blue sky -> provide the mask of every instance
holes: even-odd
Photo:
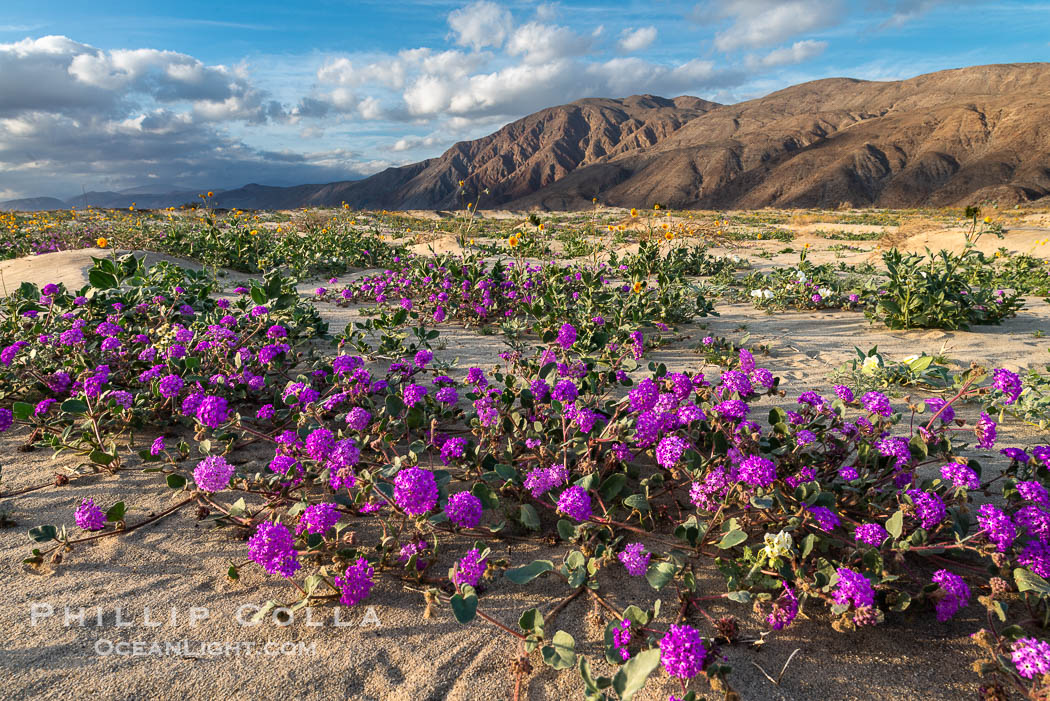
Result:
[[[255,182],[280,185],[351,178],[439,154],[456,141],[478,137],[537,109],[589,96],[619,97],[644,92],[668,96],[690,94],[725,103],[757,97],[798,82],[836,75],[890,81],[941,69],[988,63],[1050,61],[1050,3],[917,0],[732,0],[701,2],[472,2],[206,2],[161,3],[5,0],[0,22],[0,200],[31,195],[70,196],[81,191],[149,186],[220,189]]]

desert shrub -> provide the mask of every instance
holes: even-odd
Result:
[[[640,327],[661,327],[714,313],[714,307],[699,290],[676,274],[660,271],[650,286],[647,278],[614,279],[607,267],[571,266],[527,263],[522,259],[489,263],[475,253],[461,257],[405,258],[398,267],[363,278],[342,289],[326,291],[323,298],[340,304],[374,302],[381,306],[408,309],[434,321],[456,320],[483,326],[501,325],[505,329],[530,330],[540,337],[558,330],[564,323],[571,323],[589,348],[635,344]]]
[[[610,256],[608,262],[609,266],[620,270],[628,277],[647,277],[660,272],[677,276],[713,276],[722,273],[745,269],[750,267],[749,263],[738,256],[714,256],[709,253],[706,246],[701,244],[669,247],[656,241],[641,242],[637,253],[618,257],[614,251]]]
[[[968,271],[975,265],[983,264],[975,251],[969,250],[960,255],[944,250],[934,253],[928,250],[925,256],[917,253],[903,253],[897,249],[891,249],[882,255],[887,277],[869,314],[894,329],[921,328],[963,329],[975,324],[999,324],[1006,318],[1014,316],[1024,303],[1018,292],[982,287],[971,287],[968,281]]]
[[[878,347],[874,346],[865,352],[855,347],[857,357],[846,363],[835,371],[831,377],[833,381],[843,384],[858,392],[895,387],[912,387],[941,390],[953,386],[956,380],[943,359],[922,353],[907,357],[899,361],[888,360],[878,352]]]
[[[215,397],[232,411],[237,404],[259,398],[299,352],[292,349],[327,329],[314,308],[302,304],[286,280],[273,272],[262,282],[241,288],[238,300],[213,299],[217,284],[204,272],[188,271],[164,262],[147,269],[142,259],[130,255],[117,259],[96,259],[86,287],[72,293],[59,284],[40,288],[26,282],[4,301],[0,340],[5,348],[0,386],[6,396],[18,398],[13,407],[14,417],[35,427],[37,438],[59,451],[72,450],[92,464],[116,468],[120,465],[119,437],[133,430],[164,427],[183,421],[205,397]],[[196,398],[180,405],[174,399],[180,394]]]
[[[789,267],[777,267],[767,272],[755,272],[743,278],[740,285],[749,300],[757,308],[769,312],[788,310],[855,309],[863,306],[862,285],[858,279],[840,277],[831,264],[815,265],[807,261],[804,252],[797,266]]]

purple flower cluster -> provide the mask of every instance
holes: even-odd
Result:
[[[575,328],[572,324],[566,323],[560,327],[557,338],[557,342],[563,349],[568,350],[574,345],[577,339],[577,332]]]
[[[944,594],[936,605],[937,619],[942,622],[946,621],[953,617],[957,611],[966,606],[970,598],[970,590],[962,578],[946,569],[940,569],[933,576],[932,581],[939,585]]]
[[[410,515],[423,515],[437,506],[438,490],[434,474],[428,470],[418,467],[409,467],[399,471],[395,478],[394,496],[396,503]]]
[[[757,456],[751,456],[744,459],[741,463],[738,469],[738,475],[739,479],[751,485],[759,487],[766,487],[773,483],[777,478],[776,465],[770,460]]]
[[[564,465],[552,465],[546,468],[536,468],[527,473],[524,485],[529,491],[532,496],[538,498],[551,489],[557,486],[563,485],[568,479],[568,471]]]
[[[865,409],[871,413],[887,418],[893,415],[893,411],[889,400],[883,393],[872,391],[863,395],[860,400]]]
[[[1017,536],[1017,531],[1009,516],[997,507],[987,503],[981,505],[978,509],[978,524],[985,533],[989,541],[996,545],[998,552],[1005,552],[1013,543]]]
[[[298,560],[298,554],[294,547],[294,538],[291,532],[282,524],[269,521],[264,521],[258,525],[255,532],[248,541],[249,555],[252,560],[264,568],[267,572],[287,578],[292,577],[302,566]]]
[[[485,572],[487,567],[487,559],[481,557],[481,553],[477,548],[473,548],[462,558],[458,562],[454,579],[456,586],[468,585],[474,587],[479,583]]]
[[[849,568],[841,567],[837,569],[838,579],[833,597],[835,602],[840,605],[847,605],[851,603],[857,608],[874,606],[874,591],[869,580],[863,575]]]
[[[691,446],[689,442],[683,438],[674,435],[663,437],[656,450],[656,461],[663,467],[667,469],[675,468],[683,455]]]
[[[332,503],[315,503],[306,507],[300,516],[300,520],[296,530],[297,534],[301,534],[305,530],[312,534],[323,535],[337,523],[341,515],[336,504]]]
[[[970,489],[977,489],[980,485],[980,480],[976,473],[966,465],[956,462],[951,462],[941,467],[941,475],[943,479],[951,482],[955,487]]]
[[[980,448],[987,449],[993,448],[996,440],[997,430],[996,424],[987,413],[981,411],[980,418],[975,426],[975,434],[978,440],[978,445]]]
[[[790,625],[797,616],[799,606],[799,602],[794,590],[789,587],[785,584],[783,593],[774,603],[771,611],[767,617],[767,624],[771,626],[774,630],[780,630]]]
[[[703,669],[709,654],[698,631],[690,626],[685,624],[670,626],[669,630],[660,641],[661,661],[665,669],[670,676],[685,680],[691,679],[700,673]]]
[[[877,547],[881,545],[882,541],[888,536],[886,529],[880,524],[870,523],[872,524],[862,524],[856,527],[854,537],[857,542]]]
[[[340,602],[346,606],[352,606],[367,598],[374,585],[374,569],[365,558],[361,557],[354,564],[349,566],[342,576],[335,576],[334,583],[341,591]]]
[[[946,506],[940,496],[934,492],[926,492],[921,490],[914,489],[906,491],[907,495],[913,502],[915,509],[915,516],[922,528],[929,530],[942,522],[947,514]]]
[[[819,528],[825,531],[832,531],[840,525],[840,519],[833,511],[825,507],[819,506],[811,506],[807,509],[817,523]]]
[[[1022,637],[1012,644],[1011,660],[1014,664],[1019,675],[1027,679],[1032,679],[1037,675],[1050,674],[1050,642],[1031,637]]]
[[[651,557],[651,553],[647,552],[643,544],[639,542],[629,544],[619,553],[618,557],[630,576],[636,577],[645,575],[647,571],[649,562]]]
[[[1023,388],[1022,382],[1020,378],[1017,374],[1005,369],[995,369],[993,372],[993,379],[992,386],[1006,395],[1004,402],[1006,404],[1013,404],[1019,397]]]
[[[468,444],[468,440],[463,437],[453,437],[446,440],[442,446],[440,453],[440,458],[443,464],[447,465],[452,461],[464,457],[466,448]]]
[[[194,470],[194,481],[203,492],[214,493],[227,488],[236,469],[234,465],[229,464],[223,456],[209,456],[200,461]]]
[[[349,428],[356,431],[365,431],[370,423],[372,416],[370,412],[360,407],[354,407],[348,413],[346,417],[346,422]]]
[[[83,530],[92,531],[97,531],[104,528],[106,521],[106,517],[104,513],[94,502],[91,498],[83,500],[75,511],[74,518],[76,525]]]
[[[197,420],[202,424],[211,428],[217,428],[228,419],[228,409],[227,400],[222,397],[209,395],[202,398],[196,411]]]
[[[591,499],[587,492],[582,486],[576,485],[572,485],[562,492],[558,500],[557,507],[558,512],[564,514],[577,521],[586,521],[591,517],[592,511]]]
[[[479,498],[467,491],[463,491],[450,496],[445,509],[446,514],[451,522],[462,528],[475,528],[480,523],[483,511],[483,505]]]

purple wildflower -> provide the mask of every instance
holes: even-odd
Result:
[[[106,521],[106,516],[91,498],[82,500],[82,501],[75,511],[74,518],[76,525],[83,530],[92,531],[97,531],[104,528]]]
[[[412,515],[421,515],[435,508],[437,503],[438,491],[434,474],[428,470],[418,467],[410,467],[399,471],[395,478],[395,484],[394,497],[397,504],[408,513]]]
[[[480,523],[483,511],[482,503],[479,498],[467,491],[463,491],[450,496],[445,509],[446,514],[451,522],[462,528],[475,528]]]
[[[354,564],[349,566],[342,576],[335,576],[334,583],[341,590],[340,602],[346,606],[353,606],[367,598],[374,585],[374,569],[366,559],[361,556]]]
[[[258,525],[256,531],[248,541],[249,555],[252,560],[264,568],[267,572],[288,578],[292,576],[300,569],[301,565],[298,560],[298,554],[294,547],[294,537],[287,527],[279,523],[268,521],[264,521]]]
[[[646,551],[643,544],[639,542],[629,544],[619,553],[618,558],[624,566],[630,576],[636,577],[645,575],[652,554]]]
[[[586,521],[591,517],[592,509],[590,497],[587,492],[582,486],[576,485],[572,485],[563,492],[559,498],[557,506],[558,512],[564,514],[577,521]]]
[[[670,676],[685,680],[693,678],[703,670],[709,652],[705,646],[698,631],[690,626],[685,624],[671,626],[659,643],[662,664]]]
[[[223,456],[209,456],[200,461],[194,471],[194,480],[199,488],[204,492],[213,493],[227,488],[236,469],[234,465],[229,464]]]

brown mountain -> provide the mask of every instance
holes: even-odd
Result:
[[[458,143],[438,158],[387,170],[360,181],[281,188],[250,186],[220,194],[217,205],[245,207],[282,207],[349,204],[358,208],[454,208],[462,205],[458,182],[465,179],[467,196],[488,187],[480,207],[571,209],[590,206],[593,196],[610,205],[722,208],[871,206],[896,207],[962,204],[993,199],[1005,204],[1033,200],[1050,194],[1050,63],[981,66],[938,72],[903,81],[877,82],[838,78],[805,83],[736,105],[720,105],[691,97],[667,99],[645,95],[619,99],[587,99],[534,113],[478,140]]]

